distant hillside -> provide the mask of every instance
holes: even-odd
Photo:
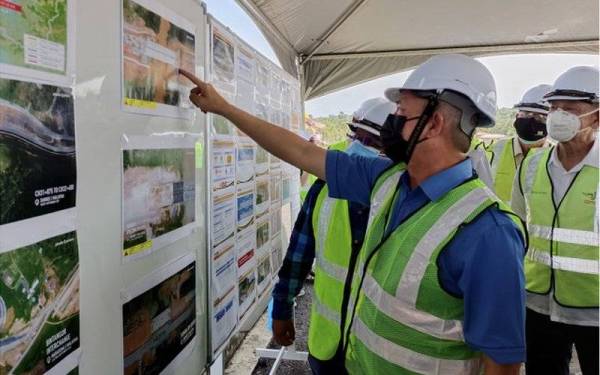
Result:
[[[331,144],[344,139],[348,131],[347,123],[351,120],[351,115],[341,112],[336,115],[330,115],[326,117],[319,117],[312,119],[326,126],[320,130],[324,143]],[[488,133],[501,134],[511,136],[515,134],[513,126],[516,110],[509,108],[500,108],[497,113],[496,125],[492,128],[491,128],[482,131]]]

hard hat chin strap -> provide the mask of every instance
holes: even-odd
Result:
[[[408,140],[408,143],[406,151],[406,161],[410,160],[415,148],[417,144],[425,140],[419,140],[421,135],[439,103],[439,94],[435,94],[427,97],[428,102],[412,132]]]

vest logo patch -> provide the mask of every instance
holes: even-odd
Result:
[[[584,199],[584,203],[586,204],[595,205],[597,192],[589,193],[585,193],[585,192],[583,193]]]

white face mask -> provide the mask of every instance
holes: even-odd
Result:
[[[532,141],[521,139],[523,138],[518,137],[520,142],[525,145],[532,145],[540,143],[544,139],[540,140],[536,140]]]
[[[547,117],[547,130],[550,137],[559,142],[567,142],[573,139],[581,130],[581,118],[592,114],[598,111],[597,109],[579,116],[558,108],[557,110],[550,112]]]

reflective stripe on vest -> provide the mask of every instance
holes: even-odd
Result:
[[[400,321],[404,324],[420,332],[432,335],[441,339],[454,340],[464,340],[462,322],[458,320],[444,320],[422,311],[415,310],[408,301],[403,300],[402,296],[393,296],[380,287],[376,281],[371,275],[367,274],[364,280],[362,290],[366,297],[370,299],[381,311],[395,320]]]
[[[367,327],[360,319],[356,319],[352,328],[356,336],[367,348],[387,361],[412,372],[424,374],[478,374],[481,366],[481,361],[479,357],[468,360],[459,360],[439,359],[433,358],[400,346],[378,335]]]
[[[586,274],[597,275],[599,274],[599,262],[594,260],[589,260],[556,256],[551,257],[549,253],[533,248],[528,250],[527,258],[532,261],[548,266],[552,265],[553,269],[568,271]]]
[[[579,245],[598,246],[600,239],[600,235],[596,232],[573,229],[557,228],[553,228],[548,226],[536,225],[533,224],[528,227],[530,235],[542,238],[547,240],[551,240]]]
[[[316,265],[323,270],[326,274],[342,283],[345,283],[347,273],[347,269],[341,266],[332,263],[326,260],[324,255],[325,249],[325,245],[327,238],[329,229],[331,224],[332,216],[331,216],[333,207],[336,203],[335,199],[326,196],[323,201],[321,208],[318,213],[318,222],[315,251],[316,255]]]
[[[554,203],[552,182],[548,172],[548,165],[553,149],[538,150],[523,161],[520,181],[527,207],[527,223],[530,235],[530,248],[525,259],[526,288],[528,292],[545,295],[552,291],[555,297],[545,301],[545,305],[557,303],[564,307],[581,308],[598,308],[598,279],[600,264],[598,247],[600,243],[597,221],[598,211],[598,168],[585,165],[576,175],[561,201]],[[575,310],[565,311],[564,318],[572,322],[577,322],[578,316]],[[547,310],[547,306],[537,306],[534,302],[542,303],[540,299],[529,298],[528,303],[534,309]]]
[[[318,296],[314,295],[313,302],[314,308],[317,313],[333,323],[338,327],[340,326],[341,322],[341,317],[339,313],[330,309],[330,308],[322,303],[318,297]]]
[[[493,155],[490,160],[490,165],[493,181],[494,179],[494,188],[496,195],[506,203],[510,202],[512,195],[512,190],[513,182],[516,171],[513,144],[513,138],[501,140],[492,145],[492,151]]]
[[[432,277],[430,273],[444,244],[451,240],[461,224],[499,200],[478,180],[468,181],[454,189],[439,201],[429,203],[400,225],[380,246],[376,238],[382,238],[384,229],[381,220],[392,208],[392,198],[399,176],[391,175],[372,193],[372,200],[377,199],[385,205],[379,209],[371,220],[375,228],[370,228],[367,235],[370,239],[369,248],[363,247],[361,259],[373,253],[373,249],[382,249],[373,256],[363,281],[354,318],[347,355],[347,366],[351,373],[376,373],[396,371],[403,369],[420,373],[474,373],[478,373],[480,366],[479,356],[466,345],[462,328],[462,302],[444,292],[436,277]],[[453,306],[459,306],[454,313],[441,313],[447,300],[454,299]],[[386,276],[396,268],[400,272],[396,287],[388,283],[395,278]],[[402,247],[403,255],[399,257],[393,249],[397,247]],[[420,293],[432,293],[422,301]],[[426,231],[422,234],[418,232],[426,222]],[[415,345],[410,342],[416,338],[423,341]],[[418,351],[411,349],[411,344],[420,347]],[[364,270],[365,259],[362,259],[360,269]],[[432,302],[439,295],[448,296]],[[427,303],[435,303],[436,307],[427,307]],[[395,294],[389,293],[394,288]]]
[[[352,251],[352,243],[350,223],[347,201],[330,198],[328,194],[328,188],[326,185],[318,195],[313,212],[312,224],[315,237],[315,247],[316,263],[314,289],[312,311],[310,319],[308,343],[310,354],[321,360],[331,359],[337,350],[341,339],[341,312],[345,285],[348,274],[348,267]],[[348,147],[348,143],[344,141],[330,147],[330,149],[343,150]]]

